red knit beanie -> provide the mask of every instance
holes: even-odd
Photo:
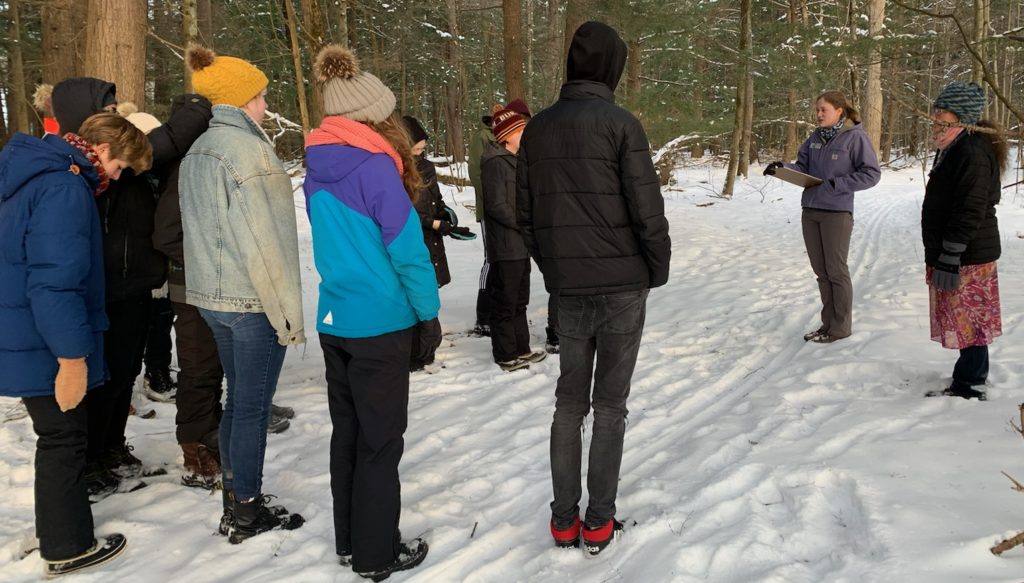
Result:
[[[501,144],[505,142],[509,136],[525,127],[526,123],[525,118],[519,113],[510,109],[502,109],[493,114],[493,124],[491,128],[497,142]]]

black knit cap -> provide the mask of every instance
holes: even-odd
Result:
[[[414,117],[406,115],[402,119],[405,128],[410,137],[411,143],[414,145],[420,141],[428,141],[429,137],[419,121]]]

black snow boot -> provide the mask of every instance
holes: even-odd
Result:
[[[266,502],[273,497],[265,494],[246,502],[235,500],[233,505],[234,513],[234,521],[228,536],[231,544],[238,544],[249,538],[275,529],[294,530],[305,524],[302,516],[298,514],[290,514],[282,507],[267,507]],[[279,508],[285,512],[277,515],[275,508]]]
[[[112,560],[124,551],[127,541],[123,534],[112,534],[106,536],[100,541],[95,541],[92,547],[84,553],[76,557],[59,561],[46,561],[44,573],[47,578],[53,578],[103,564]]]
[[[357,572],[361,577],[368,578],[375,582],[383,581],[396,572],[411,569],[422,563],[428,552],[428,545],[426,541],[420,538],[416,538],[406,542],[400,543],[400,548],[398,556],[390,565],[378,570],[362,572]]]

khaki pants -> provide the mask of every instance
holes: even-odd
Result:
[[[851,235],[854,221],[851,213],[843,212],[831,212],[804,208],[802,216],[802,228],[805,245],[812,268],[817,278],[822,304],[821,316],[822,328],[826,333],[836,338],[845,338],[852,333],[852,284],[847,263]]]

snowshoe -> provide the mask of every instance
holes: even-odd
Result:
[[[46,561],[44,573],[47,578],[53,578],[82,570],[88,568],[101,565],[112,560],[124,551],[127,541],[123,534],[113,534],[103,537],[102,541],[95,541],[93,546],[83,554],[70,559],[59,561]]]

